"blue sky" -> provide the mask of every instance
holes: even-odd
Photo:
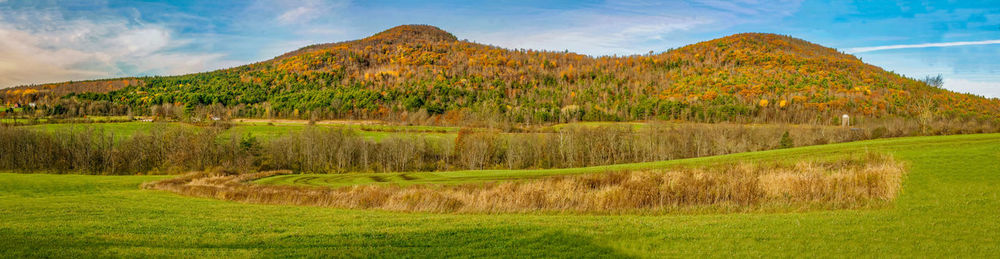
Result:
[[[224,1],[116,1],[0,0],[0,87],[36,83],[140,75],[169,75],[205,71],[265,60],[306,45],[361,38],[400,24],[431,24],[446,30],[463,39],[505,47],[572,51],[592,55],[622,55],[662,51],[739,32],[769,32],[789,35],[855,54],[867,62],[912,77],[943,74],[947,89],[1000,98],[1000,5],[994,1],[790,1],[737,0],[641,1],[384,1],[311,0],[293,1],[259,0]]]

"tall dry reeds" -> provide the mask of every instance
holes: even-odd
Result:
[[[221,171],[192,173],[179,178],[145,184],[143,188],[165,190],[186,195],[252,203],[304,205],[359,209],[376,209],[398,211],[496,213],[515,212],[632,213],[652,213],[696,211],[724,212],[770,210],[780,211],[818,209],[863,208],[885,205],[898,195],[905,167],[888,155],[869,154],[831,162],[804,161],[792,165],[739,163],[705,168],[620,172],[552,177],[530,180],[454,185],[437,185],[397,186],[371,185],[347,187],[337,189],[284,186],[251,185],[250,180],[291,172],[275,171],[250,174],[238,174]]]

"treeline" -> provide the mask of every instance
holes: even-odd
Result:
[[[525,133],[505,133],[500,131],[462,129],[455,139],[438,139],[418,137],[391,137],[378,142],[367,140],[350,131],[316,128],[278,138],[267,145],[262,161],[266,170],[288,169],[298,172],[324,173],[350,171],[425,171],[471,169],[565,168],[656,161],[717,155],[811,145],[845,142],[877,138],[908,136],[996,132],[999,128],[992,124],[941,122],[925,124],[900,119],[884,120],[875,127],[865,128],[849,128],[799,125],[791,126],[729,124],[684,124],[652,123],[640,128],[622,125],[604,126],[586,126],[576,125],[552,131],[529,131]]]
[[[209,129],[201,130],[164,127],[145,132],[141,132],[126,138],[107,132],[87,127],[83,128],[70,128],[49,132],[12,127],[0,127],[0,170],[12,170],[28,172],[101,174],[123,175],[136,174],[176,173],[191,170],[200,170],[216,166],[246,170],[252,170],[254,155],[251,151],[253,145],[248,145],[235,138],[228,142],[219,142],[217,136],[219,129]]]
[[[866,129],[813,126],[781,126],[725,124],[664,124],[653,123],[641,128],[629,126],[571,126],[559,130],[518,133],[508,133],[486,129],[464,129],[453,139],[401,136],[394,136],[377,141],[366,138],[350,130],[314,127],[263,142],[249,135],[220,137],[221,128],[196,129],[167,127],[125,137],[84,128],[45,132],[12,127],[0,127],[0,170],[104,174],[175,173],[219,167],[245,172],[284,169],[307,173],[418,171],[433,171],[467,169],[489,169],[564,168],[666,160],[878,138],[916,135],[996,132],[996,126],[968,124],[961,128],[950,127],[955,123],[941,123],[947,128],[931,129],[904,121],[888,121],[881,126]]]

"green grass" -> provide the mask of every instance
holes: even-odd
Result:
[[[27,123],[31,120],[29,119],[19,118],[15,120],[14,118],[0,118],[0,124],[14,124],[15,122],[19,124],[19,125],[22,124]],[[46,118],[40,118],[36,120],[40,123],[44,123],[48,121],[48,119]]]
[[[430,139],[453,139],[457,137],[457,133],[435,133],[413,132],[392,132],[370,131],[357,131],[360,135],[376,141],[382,140],[392,136],[403,137],[424,137]]]
[[[92,121],[97,122],[122,121],[128,121],[130,117],[126,116],[87,116],[86,118]]]
[[[248,135],[248,134],[260,140],[268,140],[280,137],[290,133],[300,132],[305,126],[301,125],[283,124],[268,125],[250,124],[242,124],[242,123],[229,129],[221,134],[220,138],[227,138],[233,136],[242,137]]]
[[[225,256],[230,257],[315,256],[443,257],[448,256],[649,257],[716,256],[819,257],[958,257],[991,258],[1000,254],[1000,134],[971,135],[888,139],[663,162],[565,170],[471,171],[449,173],[453,182],[480,177],[520,177],[566,173],[598,172],[612,168],[650,168],[740,160],[786,160],[809,157],[830,157],[868,150],[891,152],[911,167],[897,204],[887,209],[822,211],[799,213],[753,213],[670,215],[657,216],[635,215],[508,214],[497,215],[409,213],[248,204],[186,197],[166,192],[137,189],[140,183],[164,178],[160,176],[105,176],[0,174],[0,254],[4,257],[47,256],[65,257],[114,256]]]
[[[118,122],[116,123],[82,123],[44,124],[32,125],[23,127],[51,132],[66,129],[78,130],[91,129],[100,130],[123,138],[128,137],[140,132],[147,132],[155,128],[168,127],[181,127],[194,129],[198,127],[189,124],[165,122],[161,123],[139,122]],[[219,135],[220,140],[224,141],[233,136],[243,137],[248,134],[264,141],[274,139],[290,133],[298,132],[310,126],[304,124],[288,123],[278,123],[271,125],[264,123],[238,123]],[[432,126],[392,126],[396,127],[406,127],[395,129],[402,132],[378,131],[362,131],[358,126],[349,126],[357,130],[358,134],[373,140],[381,140],[393,136],[411,137],[422,136],[434,139],[453,138],[457,136],[457,131],[443,130],[447,133],[441,133]],[[327,127],[331,128],[348,127],[344,125],[319,125],[316,127]],[[414,127],[405,132],[408,127]]]
[[[636,130],[641,129],[647,126],[647,123],[637,122],[614,122],[594,121],[589,122],[582,122],[562,123],[549,126],[552,130],[561,130],[571,126],[590,127],[612,126],[631,127]]]
[[[415,125],[411,126],[389,125],[367,125],[335,124],[319,124],[315,127],[336,128],[348,128],[353,129],[360,135],[372,140],[379,141],[389,137],[416,137],[420,136],[431,139],[455,139],[460,127],[430,126]],[[165,127],[175,127],[198,128],[189,124],[172,122],[155,123],[145,122],[116,122],[112,123],[61,123],[32,125],[23,127],[51,131],[68,128],[75,129],[85,129],[90,128],[97,129],[123,137],[128,137],[138,132],[146,132],[154,128]],[[262,141],[274,139],[291,133],[298,132],[310,126],[305,123],[283,122],[270,123],[264,122],[235,122],[234,126],[219,135],[220,141],[228,140],[231,136],[243,137],[247,135],[251,135]],[[560,124],[549,126],[554,130],[561,130],[570,125],[589,126],[593,127],[605,125],[628,125],[636,129],[642,129],[648,125],[644,123],[628,122],[576,122],[578,123]],[[110,119],[122,119],[118,117],[106,117],[94,116],[89,118],[95,121],[106,121]],[[523,133],[509,133],[513,134],[525,134]]]
[[[261,140],[268,140],[280,137],[287,134],[301,131],[309,126],[304,124],[288,123],[274,123],[270,125],[258,123],[239,123],[225,132],[219,137],[226,138],[230,136],[245,136],[249,134]],[[360,135],[372,140],[378,141],[392,136],[409,137],[423,136],[429,138],[439,139],[448,138],[453,138],[457,136],[457,132],[440,133],[435,131],[425,130],[423,128],[432,126],[393,126],[399,132],[381,131],[364,131],[358,126],[339,125],[321,124],[314,127],[335,128],[349,128],[353,129]],[[375,129],[388,129],[386,128],[381,128],[375,127]],[[400,129],[401,127],[405,127],[405,129]]]
[[[364,126],[352,126],[359,129],[363,128],[378,131],[407,131],[416,132],[449,133],[457,133],[461,129],[460,127],[438,126],[413,125],[409,126],[390,125],[368,125]]]
[[[101,123],[114,121],[118,122],[123,121],[128,121],[128,116],[88,116],[86,117],[71,118],[70,120],[79,121],[85,121]],[[47,123],[54,118],[44,117],[36,118],[34,123]],[[15,122],[13,118],[0,118],[0,123],[5,124],[12,124]],[[17,121],[18,124],[23,124],[28,123],[31,119],[22,118],[18,118]]]
[[[109,134],[113,134],[117,137],[125,138],[140,132],[148,132],[155,128],[173,127],[196,128],[190,125],[177,123],[161,123],[139,122],[117,122],[115,123],[86,123],[72,124],[42,124],[27,126],[22,126],[26,128],[52,132],[59,130],[85,130],[92,129],[102,131]]]

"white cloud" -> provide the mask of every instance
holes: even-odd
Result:
[[[274,20],[280,24],[291,25],[303,25],[313,21],[324,16],[333,14],[334,10],[345,7],[349,1],[341,0],[330,1],[320,0],[286,1],[263,0],[257,2],[255,8],[262,8],[268,10],[276,10],[277,14]]]
[[[298,21],[306,20],[310,20],[315,12],[309,7],[305,6],[301,6],[287,11],[283,13],[276,18],[278,22],[285,23],[294,23]]]
[[[204,71],[234,65],[234,62],[224,60],[222,54],[208,53],[193,53],[176,50],[190,44],[192,40],[175,38],[171,30],[157,24],[137,24],[121,19],[94,20],[78,19],[65,19],[56,11],[34,11],[18,13],[9,12],[10,16],[0,17],[0,88],[28,84],[150,74],[180,74]]]
[[[1000,82],[976,81],[957,78],[945,78],[944,83],[944,88],[957,92],[970,93],[992,98],[1000,98]]]
[[[1000,40],[985,40],[981,41],[968,41],[952,42],[934,43],[912,44],[891,45],[867,47],[851,48],[844,50],[849,53],[860,53],[884,50],[901,49],[923,48],[936,47],[968,46],[973,45],[981,45],[1000,44]]]
[[[723,0],[695,0],[694,3],[711,7],[712,8],[742,15],[746,15],[755,16],[764,15],[783,16],[790,15],[796,11],[802,1],[796,0],[767,0],[763,1],[755,0],[733,0],[729,1]]]

